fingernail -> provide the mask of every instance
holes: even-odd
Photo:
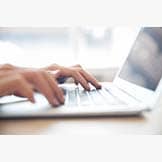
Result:
[[[62,98],[60,100],[62,105],[63,103],[64,105],[65,100],[66,99]]]
[[[55,99],[53,102],[54,107],[55,106],[59,106],[61,104],[58,102],[59,101]]]
[[[65,98],[63,96],[62,103],[63,105],[65,101]]]
[[[87,87],[87,91],[90,91],[90,87],[88,85]]]
[[[35,101],[34,97],[31,97],[30,100],[32,103],[35,103]]]

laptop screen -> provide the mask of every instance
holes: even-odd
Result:
[[[148,89],[155,90],[162,76],[162,28],[160,27],[148,27],[142,29],[136,39],[127,59],[124,64],[119,74],[119,77],[125,80]]]

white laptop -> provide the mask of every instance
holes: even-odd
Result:
[[[36,102],[34,105],[28,101],[20,100],[16,101],[12,97],[9,104],[8,102],[4,103],[2,102],[4,98],[1,98],[0,103],[0,118],[17,117],[75,117],[80,116],[84,117],[89,116],[110,116],[121,115],[137,115],[150,110],[154,109],[160,95],[160,91],[162,87],[161,81],[162,75],[162,28],[158,27],[149,27],[141,29],[131,49],[127,58],[114,79],[113,83],[102,83],[102,89],[98,90],[92,87],[91,92],[85,91],[82,87],[71,84],[63,84],[59,86],[63,88],[65,95],[65,104],[59,107],[55,108],[48,104],[47,100],[40,94],[35,94]]]

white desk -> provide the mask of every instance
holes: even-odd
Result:
[[[106,135],[111,134],[162,134],[162,108],[159,107],[159,108],[153,111],[146,114],[145,113],[143,117],[115,117],[81,118],[61,118],[39,119],[14,119],[0,120],[0,134],[58,134],[63,135],[68,133],[69,134],[79,134],[83,135],[102,134]]]

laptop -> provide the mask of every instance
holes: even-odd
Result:
[[[44,96],[38,93],[35,94],[36,102],[37,103],[33,104],[28,101],[22,99],[17,101],[12,98],[10,103],[6,102],[1,102],[3,98],[1,98],[0,113],[0,118],[17,117],[72,117],[101,116],[105,116],[138,115],[143,113],[154,109],[157,102],[160,96],[160,92],[162,87],[162,80],[161,82],[162,74],[162,28],[158,27],[147,27],[141,29],[138,34],[135,40],[129,53],[120,69],[117,74],[113,82],[111,83],[106,82],[102,83],[102,89],[96,90],[93,86],[89,92],[84,90],[81,86],[77,86],[74,84],[70,84],[68,83],[60,85],[64,92],[65,96],[65,104],[60,106],[56,108],[51,107],[48,103]]]

